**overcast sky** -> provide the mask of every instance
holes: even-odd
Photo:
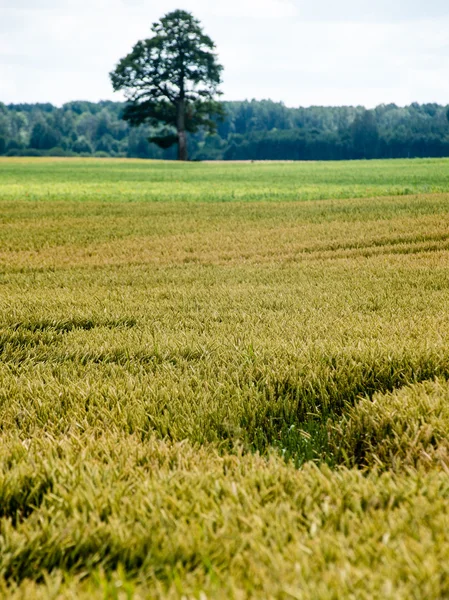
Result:
[[[326,105],[364,105],[368,107],[391,102],[403,105],[416,101],[449,104],[449,0],[158,0],[0,0],[0,102],[51,102],[58,105],[71,100],[121,99],[120,95],[113,93],[108,74],[120,58],[128,53],[137,40],[151,36],[150,25],[170,10],[181,8],[193,12],[216,43],[220,62],[225,66],[223,86],[224,99],[235,100],[269,98],[293,106]]]

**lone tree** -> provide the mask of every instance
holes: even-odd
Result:
[[[134,127],[146,122],[160,130],[148,140],[163,148],[168,148],[174,144],[178,143],[178,159],[185,161],[188,157],[186,132],[196,133],[200,128],[204,128],[210,133],[214,133],[217,128],[213,116],[223,117],[222,105],[213,98],[221,93],[218,89],[221,79],[222,66],[218,64],[214,51],[215,45],[211,38],[204,34],[200,22],[190,13],[180,9],[167,14],[152,26],[153,37],[139,41],[128,55],[121,59],[116,68],[110,75],[114,90],[124,92],[128,102],[125,107],[123,117]]]

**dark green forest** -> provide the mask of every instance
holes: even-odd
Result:
[[[393,104],[381,105],[370,111],[362,107],[323,107],[289,108],[280,103],[253,100],[249,101],[223,103],[226,115],[223,121],[217,123],[217,134],[210,136],[199,133],[189,137],[190,154],[193,160],[329,160],[449,156],[449,107],[433,104],[412,104],[406,107],[399,107]],[[57,107],[50,104],[0,104],[0,155],[13,156],[84,156],[176,159],[176,147],[164,151],[147,140],[156,133],[146,126],[132,128],[121,118],[125,104],[109,101],[96,103],[76,101]]]

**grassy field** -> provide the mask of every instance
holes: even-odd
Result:
[[[354,163],[313,163],[175,164],[127,160],[49,159],[0,159],[0,598],[139,598],[434,599],[449,596],[449,160],[378,161]]]

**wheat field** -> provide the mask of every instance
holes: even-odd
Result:
[[[131,160],[69,159],[0,159],[0,597],[19,599],[75,598],[136,599],[147,598],[438,599],[449,595],[449,159],[326,163],[174,163]]]

